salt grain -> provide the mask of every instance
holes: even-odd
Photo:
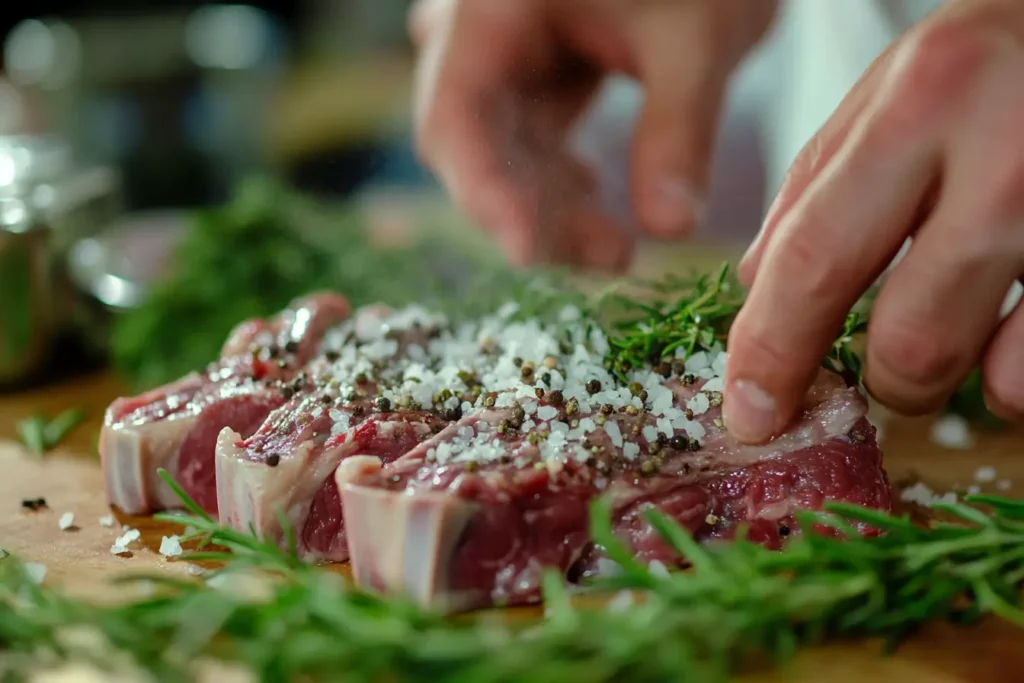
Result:
[[[1012,485],[1011,481],[1006,479],[1001,479],[996,484],[997,489],[1001,491],[1006,491],[1010,489]]]
[[[944,494],[938,494],[922,482],[917,482],[912,485],[907,487],[900,493],[901,501],[915,503],[927,507],[940,503],[952,504],[957,502],[957,496],[955,492],[948,492]]]
[[[114,527],[116,522],[114,517],[111,513],[100,517],[98,521],[101,526],[105,527],[110,528]]]
[[[28,579],[33,583],[38,585],[43,583],[44,580],[47,573],[47,566],[41,563],[31,562],[26,562],[23,566]]]
[[[668,569],[660,560],[652,560],[648,565],[648,570],[651,575],[660,578],[667,578],[671,575]]]
[[[974,440],[966,420],[962,416],[950,414],[937,419],[932,425],[930,434],[933,442],[948,449],[968,449],[973,446]]]
[[[161,545],[159,550],[160,554],[166,557],[176,557],[181,555],[183,550],[178,536],[173,535],[169,537],[167,536],[162,537]]]
[[[606,609],[612,613],[620,613],[625,611],[634,605],[635,601],[634,595],[630,592],[624,590],[619,593],[607,603]]]
[[[975,481],[982,483],[987,483],[995,481],[997,473],[994,467],[990,466],[985,466],[978,468],[974,475]]]
[[[60,516],[58,523],[60,530],[68,530],[73,526],[74,522],[74,514],[71,512],[65,512]]]

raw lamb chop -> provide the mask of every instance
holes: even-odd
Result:
[[[346,459],[336,473],[348,528],[353,572],[359,583],[390,591],[406,592],[424,604],[450,610],[537,602],[544,569],[554,567],[575,578],[596,573],[602,556],[589,541],[588,505],[600,495],[611,498],[613,531],[642,560],[670,565],[678,560],[642,514],[653,507],[683,525],[699,542],[731,538],[740,522],[746,525],[750,539],[776,549],[785,537],[799,531],[793,512],[820,508],[824,501],[844,501],[889,511],[890,491],[862,396],[824,371],[805,412],[789,432],[765,447],[740,446],[724,431],[717,406],[694,418],[704,430],[700,443],[646,413],[630,414],[606,405],[573,421],[564,406],[545,399],[528,406],[535,424],[511,430],[508,426],[522,423],[523,409],[492,409],[457,423],[388,466],[370,457]],[[603,417],[604,428],[588,431],[586,452],[575,452],[567,443],[574,421],[587,430]],[[699,396],[700,383],[675,389],[680,398]]]
[[[731,538],[742,523],[753,540],[777,548],[787,535],[801,533],[793,513],[838,500],[889,511],[892,496],[861,391],[824,369],[807,396],[804,411],[786,433],[762,447],[739,446],[724,429],[720,409],[727,356],[720,344],[688,355],[682,347],[673,356],[618,376],[605,367],[610,343],[603,330],[570,305],[554,321],[518,320],[515,304],[475,321],[455,324],[418,306],[397,310],[368,306],[349,318],[348,304],[338,295],[318,294],[299,301],[272,321],[242,324],[225,346],[223,357],[206,371],[135,399],[119,399],[110,408],[100,445],[111,501],[135,514],[177,503],[154,474],[165,466],[206,509],[219,512],[221,522],[284,544],[283,520],[295,533],[299,554],[312,560],[350,561],[360,584],[409,594],[422,603],[451,610],[537,601],[543,569],[554,567],[572,580],[599,572],[604,558],[589,536],[588,506],[600,496],[611,500],[613,530],[642,561],[667,563],[678,561],[643,516],[654,507],[678,522],[701,542]]]
[[[445,424],[445,411],[431,412],[409,401],[400,404],[377,396],[381,384],[389,375],[382,363],[399,372],[415,358],[422,358],[430,335],[437,333],[437,321],[418,307],[396,313],[379,306],[359,310],[354,319],[331,333],[323,344],[324,355],[308,366],[292,398],[271,414],[263,425],[248,438],[233,429],[224,429],[217,442],[216,457],[219,508],[222,523],[243,530],[251,528],[264,537],[281,538],[283,532],[278,514],[282,512],[290,527],[297,530],[298,551],[305,558],[340,562],[348,559],[348,548],[341,516],[341,504],[333,474],[341,460],[353,454],[372,455],[382,462],[393,461],[442,429]]]
[[[555,326],[508,321],[508,312],[455,328],[415,307],[396,312],[365,311],[324,342],[332,351],[307,367],[308,384],[248,439],[226,430],[217,443],[217,469],[222,521],[240,529],[255,528],[262,536],[283,539],[276,507],[297,532],[298,549],[304,556],[339,561],[351,557],[356,578],[363,584],[411,593],[422,602],[451,609],[536,601],[543,567],[556,567],[572,577],[595,572],[601,558],[588,539],[588,506],[599,495],[612,497],[615,529],[641,559],[669,563],[674,557],[640,514],[653,505],[681,523],[702,541],[728,537],[745,521],[750,537],[774,548],[798,529],[792,513],[836,499],[889,510],[890,492],[862,395],[835,375],[822,370],[801,417],[786,434],[763,447],[739,446],[723,431],[719,407],[726,356],[720,349],[633,372],[624,383],[603,367],[607,343],[601,331],[576,321],[572,310]]]
[[[206,510],[217,513],[214,473],[214,447],[219,433],[226,427],[247,435],[255,431],[274,408],[284,403],[290,391],[287,384],[318,351],[324,332],[344,320],[350,311],[347,301],[335,293],[316,293],[298,299],[271,320],[249,320],[236,327],[224,345],[220,359],[201,372],[194,373],[168,385],[134,397],[116,399],[107,410],[99,446],[110,502],[129,514],[144,514],[181,503],[156,475],[157,468],[166,468],[192,497]],[[253,353],[254,343],[263,351]]]

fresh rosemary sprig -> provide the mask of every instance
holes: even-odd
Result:
[[[228,551],[192,553],[190,558],[223,561],[216,587],[161,575],[144,577],[158,587],[153,596],[117,606],[90,605],[34,584],[15,558],[0,561],[0,649],[4,651],[0,676],[23,674],[41,657],[85,660],[113,664],[118,653],[158,680],[189,680],[194,672],[188,663],[200,655],[238,663],[262,680],[371,681],[486,681],[490,683],[652,681],[719,683],[738,667],[766,659],[781,664],[801,647],[829,637],[882,636],[893,644],[923,622],[944,618],[960,623],[991,612],[1024,626],[1018,587],[1024,577],[1024,502],[978,495],[969,502],[989,507],[990,514],[965,504],[936,506],[940,512],[957,520],[921,528],[907,519],[848,505],[831,505],[828,512],[801,514],[801,527],[835,530],[792,537],[783,551],[770,551],[747,540],[699,547],[678,525],[657,513],[647,515],[660,534],[695,569],[659,574],[638,563],[612,532],[608,504],[598,501],[592,509],[592,536],[622,571],[591,586],[598,594],[629,596],[621,590],[644,592],[641,602],[609,609],[571,600],[559,576],[549,575],[545,581],[546,618],[538,622],[519,623],[484,614],[467,619],[446,619],[397,598],[383,597],[354,588],[332,571],[299,562],[291,542],[284,549],[218,525],[175,486],[191,516],[166,515],[166,520],[196,528],[194,539]],[[274,576],[257,595],[235,590],[254,569]],[[885,532],[881,537],[863,538],[851,530],[850,521],[861,521]],[[82,647],[81,629],[90,629],[104,647],[92,640]]]

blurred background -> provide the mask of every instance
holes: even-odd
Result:
[[[286,3],[229,3],[96,0],[76,3],[50,0],[8,8],[0,32],[0,389],[112,361],[129,379],[150,385],[212,358],[229,325],[248,316],[268,314],[314,286],[331,286],[360,298],[396,300],[422,295],[423,287],[404,281],[370,286],[390,274],[365,272],[381,245],[404,245],[407,254],[385,270],[408,272],[430,262],[426,278],[450,286],[468,261],[436,248],[425,256],[426,224],[460,232],[458,249],[494,250],[460,220],[428,173],[416,161],[410,146],[410,100],[414,54],[405,29],[409,0],[302,0]],[[761,213],[764,193],[756,129],[742,116],[724,128],[716,180],[709,223],[751,233]],[[591,135],[587,154],[604,159],[612,194],[629,204],[623,185],[628,140]],[[639,102],[636,86],[621,82],[606,93],[606,116],[632,116]],[[336,211],[319,222],[319,233],[338,236],[330,246],[305,227],[311,220],[291,202],[296,192]],[[333,254],[319,270],[309,265],[324,253]],[[729,229],[707,231],[729,238]]]
[[[202,204],[224,200],[241,177],[272,166],[304,189],[343,197],[372,182],[420,186],[427,178],[409,156],[406,140],[409,79],[413,56],[405,35],[406,0],[303,0],[287,3],[218,4],[198,2],[130,2],[109,0],[77,3],[52,1],[22,5],[4,17],[2,66],[7,81],[0,104],[0,129],[4,133],[57,133],[71,148],[78,164],[110,166],[121,173],[124,205],[129,210]]]

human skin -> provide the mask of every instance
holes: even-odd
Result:
[[[852,304],[879,278],[908,237],[914,237],[909,251],[887,276],[876,300],[868,332],[864,385],[882,404],[911,415],[941,407],[974,365],[981,364],[987,403],[993,412],[1010,420],[1024,418],[1024,303],[1000,320],[999,311],[1010,285],[1024,275],[1024,4],[1018,0],[951,0],[898,39],[876,59],[830,118],[799,154],[739,270],[750,296],[731,329],[723,411],[728,429],[742,442],[765,442],[789,424]],[[610,269],[622,268],[630,259],[633,239],[587,201],[594,189],[585,168],[565,150],[565,133],[606,73],[625,72],[643,82],[647,99],[635,133],[631,172],[634,210],[649,236],[683,238],[699,219],[712,141],[726,79],[771,23],[776,3],[745,0],[518,0],[421,0],[411,16],[411,29],[421,50],[416,97],[416,134],[419,153],[464,210],[495,235],[515,263],[534,262],[542,258]]]
[[[633,211],[646,234],[667,239],[685,237],[700,222],[708,179],[708,166],[728,75],[770,26],[777,4],[774,0],[661,0],[419,0],[410,12],[410,32],[420,51],[415,94],[415,137],[418,154],[461,208],[500,242],[509,258],[518,264],[552,261],[617,271],[629,264],[636,235],[597,206],[595,180],[569,147],[569,129],[586,109],[605,77],[616,72],[631,75],[644,85],[645,101],[632,141],[631,178]]]
[[[1024,305],[1018,304],[1004,320],[999,312],[1012,283],[1024,274],[1024,4],[1014,0],[953,0],[906,33],[880,55],[794,162],[757,238],[740,264],[740,277],[751,291],[731,330],[724,408],[727,425],[742,441],[761,442],[782,430],[792,417],[850,307],[885,270],[907,237],[914,237],[909,250],[886,277],[872,309],[867,341],[865,386],[880,402],[904,414],[921,414],[939,408],[980,361],[987,405],[998,415],[1014,421],[1024,416]]]

